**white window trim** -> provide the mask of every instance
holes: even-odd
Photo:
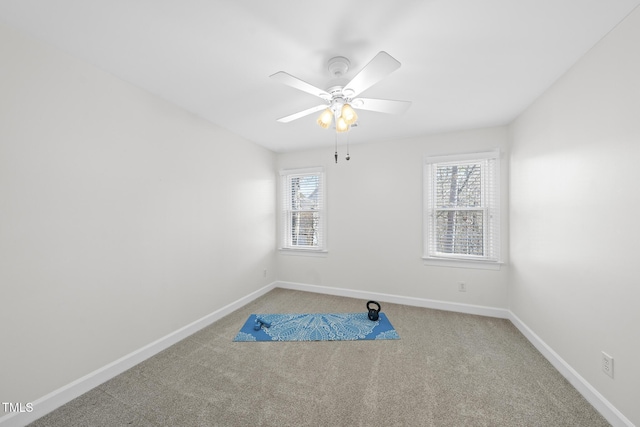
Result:
[[[283,169],[279,171],[280,179],[279,215],[278,228],[278,252],[284,255],[309,256],[324,256],[328,253],[327,248],[327,222],[326,215],[327,209],[326,186],[326,180],[324,167],[309,167],[311,168]],[[321,218],[321,233],[320,244],[317,248],[301,247],[292,247],[286,245],[286,226],[284,207],[288,189],[287,186],[287,178],[292,175],[305,175],[307,174],[320,174],[321,181],[322,197],[321,209],[319,210]]]
[[[326,257],[328,253],[327,249],[323,249],[289,248],[278,248],[279,253],[283,255],[292,256],[298,256],[319,257]]]
[[[478,269],[499,270],[503,264],[500,243],[502,226],[500,216],[500,192],[501,188],[500,169],[500,150],[491,150],[493,151],[437,156],[425,156],[423,160],[423,254],[424,266],[454,267]],[[433,225],[433,221],[429,211],[429,195],[432,178],[430,174],[432,164],[441,163],[462,163],[468,161],[482,160],[485,159],[495,159],[495,190],[497,191],[496,204],[493,215],[498,215],[497,226],[493,237],[497,252],[496,257],[492,259],[487,259],[479,257],[454,255],[437,256],[429,254],[429,234]]]
[[[505,264],[502,261],[476,260],[445,258],[423,256],[424,265],[426,266],[449,267],[488,270],[500,270],[502,265]]]

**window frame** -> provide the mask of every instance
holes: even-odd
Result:
[[[283,169],[279,171],[280,179],[280,194],[279,237],[278,249],[283,253],[303,255],[321,255],[327,253],[326,188],[324,167],[309,167],[311,168]],[[320,199],[318,203],[320,209],[301,209],[299,210],[291,209],[292,204],[291,197],[292,193],[291,188],[291,178],[304,176],[319,176]],[[318,212],[319,217],[318,222],[318,244],[312,246],[306,245],[300,246],[294,245],[291,239],[292,216],[294,212]]]
[[[500,194],[501,185],[500,174],[500,150],[438,156],[424,156],[423,168],[423,258],[425,265],[446,266],[487,269],[499,269],[502,262],[500,243],[501,243],[501,222],[500,213],[501,209]],[[459,254],[451,254],[437,251],[436,244],[436,223],[438,210],[449,210],[453,211],[474,210],[483,211],[483,255]],[[435,173],[437,166],[456,165],[467,165],[471,163],[481,163],[481,205],[477,207],[459,207],[438,209],[435,205],[436,178]]]

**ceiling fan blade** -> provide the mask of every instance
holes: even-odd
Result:
[[[381,51],[343,88],[343,93],[351,93],[349,97],[354,97],[369,88],[400,67],[401,63],[389,55],[387,52]]]
[[[277,119],[278,122],[284,123],[288,123],[292,121],[308,115],[318,111],[323,110],[329,107],[328,105],[322,104],[299,112],[294,114]]]
[[[352,107],[356,109],[372,111],[393,114],[400,114],[406,111],[412,103],[409,101],[387,100],[380,99],[362,98],[356,98],[351,102]]]
[[[331,100],[331,95],[327,92],[312,85],[289,74],[283,71],[279,71],[269,77],[284,84],[297,89],[319,97],[326,100]]]

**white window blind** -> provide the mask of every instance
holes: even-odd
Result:
[[[281,247],[285,249],[298,249],[323,250],[325,246],[324,173],[322,168],[313,168],[281,171],[282,188]]]
[[[500,261],[500,247],[499,152],[427,158],[425,162],[425,258],[446,258],[485,261]]]

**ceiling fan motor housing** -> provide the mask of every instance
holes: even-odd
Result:
[[[350,99],[345,97],[342,90],[344,88],[341,86],[332,86],[327,91],[331,96],[329,108],[337,115],[335,116],[339,115],[342,109],[343,105],[350,102]]]

